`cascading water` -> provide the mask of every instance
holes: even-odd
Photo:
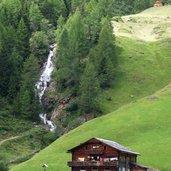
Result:
[[[42,97],[51,80],[51,75],[54,69],[54,54],[56,50],[56,43],[55,45],[51,45],[50,48],[50,49],[47,61],[46,62],[44,65],[42,73],[39,80],[35,85],[36,89],[37,89],[40,103],[42,103]],[[48,127],[51,132],[55,132],[56,128],[56,126],[52,121],[47,119],[47,114],[43,113],[42,112],[39,116],[42,122]]]

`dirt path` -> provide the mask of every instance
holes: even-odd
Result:
[[[7,139],[5,139],[1,141],[0,142],[0,146],[4,143],[11,140],[19,138],[21,136],[13,136],[15,137],[11,137]]]

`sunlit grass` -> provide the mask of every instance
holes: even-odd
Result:
[[[102,117],[93,120],[88,122],[67,134],[63,136],[51,145],[42,151],[29,161],[22,164],[13,168],[11,171],[37,171],[41,170],[41,165],[46,162],[49,166],[48,170],[54,171],[59,170],[68,171],[71,169],[67,167],[67,161],[71,159],[71,155],[67,153],[67,150],[92,137],[101,137],[109,139],[114,140],[132,149],[133,150],[141,153],[141,157],[139,157],[139,162],[162,170],[171,170],[171,135],[171,116],[171,91],[170,87],[163,92],[158,93],[154,95],[156,98],[152,100],[152,99],[145,98],[138,101],[125,106],[116,111]]]
[[[160,89],[170,83],[171,73],[171,40],[165,40],[157,42],[149,43],[145,42],[121,37],[123,38],[117,38],[117,46],[119,47],[117,51],[118,57],[118,66],[115,72],[116,75],[112,89],[108,90],[104,92],[101,104],[104,113],[108,113],[113,111],[124,104],[135,101],[138,99],[154,93],[156,91]]]

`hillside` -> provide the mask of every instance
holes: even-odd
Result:
[[[161,40],[165,38],[171,37],[171,16],[170,18],[171,12],[171,6],[169,5],[170,6],[158,7],[159,8],[154,7],[146,10],[138,14],[134,15],[124,16],[119,19],[113,18],[114,33],[119,36],[126,36],[126,37],[138,39],[146,41],[152,41]]]
[[[117,109],[123,105],[141,98],[154,93],[158,90],[170,83],[171,73],[170,66],[171,68],[171,61],[170,57],[171,51],[171,39],[164,40],[155,42],[146,42],[138,40],[126,38],[127,37],[117,37],[116,40],[118,48],[118,55],[119,53],[118,61],[118,65],[115,72],[116,73],[115,80],[114,84],[112,88],[104,92],[101,104],[104,113],[108,113],[113,111]]]
[[[116,37],[116,41],[118,58],[118,64],[116,70],[115,83],[113,87],[109,90],[104,93],[104,99],[101,104],[104,113],[111,112],[124,104],[134,101],[140,98],[148,95],[153,93],[158,90],[170,83],[170,66],[171,62],[170,58],[171,40],[171,20],[170,16],[171,12],[171,6],[165,6],[156,8],[152,7],[138,14],[134,15],[130,15],[121,17],[114,17],[112,23],[113,23],[114,33]]]
[[[101,100],[101,106],[104,113],[109,113],[130,102],[134,102],[138,99],[153,93],[168,84],[169,84],[171,76],[171,69],[170,71],[171,63],[170,57],[171,47],[171,40],[165,40],[151,43],[147,43],[126,38],[121,38],[117,37],[117,45],[121,51],[119,56],[118,67],[116,71],[117,73],[116,81],[112,88],[103,92]],[[15,160],[19,157],[27,159],[26,155],[28,155],[36,150],[40,150],[39,146],[41,146],[36,142],[47,136],[41,136],[41,132],[35,132],[34,130],[34,136],[30,136],[33,134],[32,130],[26,137],[15,140],[11,140],[9,143],[7,142],[0,147],[1,153],[6,154],[7,160]],[[71,118],[66,119],[70,120],[69,124],[73,124],[73,119],[71,115]],[[15,154],[12,149],[15,145]],[[16,136],[15,134],[10,136]],[[22,146],[20,145],[22,140]],[[33,141],[34,139],[34,145]]]
[[[170,170],[171,168],[170,157],[171,159],[171,148],[170,144],[171,138],[170,139],[171,129],[170,125],[171,121],[170,113],[171,109],[170,101],[171,103],[171,85],[170,85],[158,92],[152,96],[143,99],[125,106],[116,111],[109,114],[105,116],[98,118],[86,123],[78,128],[63,136],[51,145],[42,151],[33,158],[27,162],[13,168],[11,171],[36,171],[40,170],[42,164],[46,162],[49,166],[49,170],[53,171],[58,170],[69,170],[66,163],[72,157],[68,154],[65,152],[72,147],[91,137],[101,137],[114,140],[124,145],[129,147],[134,150],[140,152],[142,156],[139,158],[139,162],[141,162],[147,165],[164,170]]]
[[[171,11],[170,8],[171,10],[171,5],[167,5],[169,6],[158,7],[156,10],[156,7],[153,7],[145,10],[138,15],[142,15],[157,16],[166,16],[167,17],[171,15]]]
[[[171,7],[167,6],[168,7],[154,8],[149,9],[139,14],[122,17],[118,23],[115,18],[113,23],[116,29],[116,23],[122,28],[117,32],[115,29],[118,58],[118,64],[115,73],[116,71],[115,83],[112,88],[103,92],[101,103],[103,113],[111,113],[88,122],[81,126],[66,134],[28,161],[12,168],[11,171],[36,171],[41,170],[42,163],[47,163],[50,171],[61,170],[69,170],[66,163],[70,160],[71,156],[65,152],[68,149],[91,137],[100,137],[110,139],[122,144],[136,151],[140,152],[142,156],[139,158],[139,162],[162,170],[167,171],[171,169],[170,161],[171,157],[170,136],[171,132],[170,121],[171,123],[170,115],[171,109],[170,105],[171,99],[171,85],[169,85],[163,89],[161,89],[163,87],[170,83],[171,73],[171,60],[170,56],[171,52],[171,35],[169,31],[170,25],[170,18],[168,18],[169,13],[167,13]],[[158,31],[164,28],[165,32],[159,38],[159,34],[157,31],[151,38],[151,31],[145,26],[149,26],[153,30],[158,27],[158,23],[163,24]],[[139,34],[140,28],[145,36]],[[136,29],[130,32],[126,28]],[[162,90],[152,95],[151,94],[160,89]],[[139,100],[138,99],[145,96],[148,96],[143,99]],[[169,20],[163,20],[162,17],[167,18]],[[159,15],[159,10],[163,16]],[[124,106],[122,105],[132,102],[129,104]],[[130,17],[132,21],[126,21],[130,20]],[[169,27],[163,27],[164,25]]]

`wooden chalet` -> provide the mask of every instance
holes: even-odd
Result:
[[[133,151],[113,141],[108,140],[99,138],[93,138],[69,150],[67,151],[71,153],[72,153],[72,161],[68,161],[68,166],[72,168],[72,171],[147,171],[149,167],[142,166],[144,165],[137,164],[137,157],[139,153]]]

